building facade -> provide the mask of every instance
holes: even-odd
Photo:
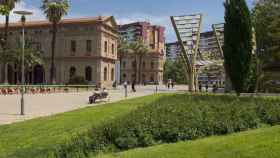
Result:
[[[181,47],[178,42],[174,42],[172,43],[167,43],[166,46],[166,59],[174,61],[176,60],[178,56],[180,56],[181,51]]]
[[[118,35],[117,26],[114,17],[94,17],[92,18],[67,19],[60,21],[58,28],[55,56],[55,73],[56,83],[61,84],[67,84],[71,78],[78,76],[82,77],[90,83],[101,86],[111,86],[115,79],[117,55],[117,45]],[[44,63],[41,65],[34,65],[31,67],[27,68],[26,78],[28,83],[33,84],[46,84],[50,83],[51,46],[52,35],[51,24],[47,21],[34,21],[26,23],[26,39],[32,42],[32,48],[33,46],[42,54]],[[21,23],[10,23],[9,42],[10,45],[15,45],[21,37]],[[15,71],[15,66],[13,63],[9,63],[7,67],[8,75],[7,77],[10,84],[17,84],[19,76]],[[2,63],[0,82],[4,82],[3,71],[4,67]],[[0,26],[1,32],[3,32],[3,25]]]
[[[132,82],[135,80],[139,83],[143,84],[144,83],[162,83],[163,79],[163,72],[165,57],[165,36],[164,34],[165,28],[160,26],[152,25],[147,22],[135,22],[137,23],[132,23],[124,25],[119,26],[119,33],[122,38],[127,41],[130,42],[136,41],[138,39],[142,39],[149,48],[150,52],[143,56],[142,64],[139,64],[140,60],[136,57],[135,53],[128,53],[123,55],[120,65],[120,69],[121,69],[120,73],[121,83],[125,81]]]
[[[205,32],[201,33],[200,40],[199,50],[200,52],[203,56],[204,57],[211,60],[218,60],[223,58],[221,53],[219,47],[216,37],[214,33],[214,31],[207,31],[209,32]],[[225,45],[224,44],[223,33],[222,36],[221,34],[222,38],[220,41],[221,46]]]
[[[217,40],[213,31],[207,31],[209,32],[204,32],[200,34],[200,41],[199,48],[199,52],[202,56],[202,58],[207,59],[215,60],[223,58],[222,57],[220,51],[218,43],[217,45]],[[176,60],[178,56],[180,56],[181,51],[181,47],[179,43],[177,42],[173,42],[171,43],[166,43],[166,58],[172,60]],[[221,46],[223,46],[223,38],[221,41]]]

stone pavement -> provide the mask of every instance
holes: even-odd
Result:
[[[30,95],[32,94],[25,95],[25,115],[23,116],[19,115],[20,111],[20,95],[16,95],[4,96],[0,95],[0,124],[8,124],[23,121],[34,118],[48,116],[56,114],[74,110],[91,106],[99,105],[105,103],[103,102],[98,104],[88,105],[88,97],[94,92],[81,92],[79,93],[66,93],[46,94],[42,94]],[[137,93],[131,93],[129,88],[128,98],[132,98],[154,94],[156,90],[156,86],[142,86],[137,88]],[[124,95],[124,91],[123,87],[120,87],[116,90],[109,90],[110,97],[106,103],[111,102],[119,101],[125,99]],[[171,93],[180,91],[187,90],[187,86],[177,86],[173,89],[168,90],[165,86],[157,86],[158,93]]]

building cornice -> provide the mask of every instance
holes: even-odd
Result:
[[[60,26],[76,24],[82,25],[83,24],[103,24],[101,23],[105,22],[111,18],[113,18],[110,16],[102,16],[97,17],[81,18],[65,19],[61,20],[61,21],[58,25]],[[25,27],[28,28],[46,27],[49,27],[53,25],[48,21],[46,20],[42,20],[40,21],[34,21],[26,22]],[[21,22],[17,22],[15,23],[10,23],[9,26],[11,28],[21,28],[22,26]],[[3,29],[5,25],[4,24],[0,24],[0,29]]]

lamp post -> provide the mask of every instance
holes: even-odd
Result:
[[[32,12],[26,11],[14,11],[14,13],[21,16],[22,30],[22,58],[21,75],[22,75],[21,80],[21,109],[20,114],[23,115],[24,115],[24,100],[25,86],[24,88],[25,82],[25,72],[24,74],[25,70],[24,64],[25,50],[25,28],[26,16],[28,15],[32,15]]]

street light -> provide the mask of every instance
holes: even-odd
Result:
[[[21,86],[21,110],[20,114],[23,115],[24,115],[24,94],[25,90],[24,86],[25,82],[25,76],[24,69],[25,71],[24,64],[25,48],[25,27],[26,17],[24,16],[31,15],[32,15],[32,12],[26,11],[14,11],[14,13],[21,16],[22,30],[22,68],[21,66],[22,70],[21,75],[22,75],[21,80],[22,85]]]

